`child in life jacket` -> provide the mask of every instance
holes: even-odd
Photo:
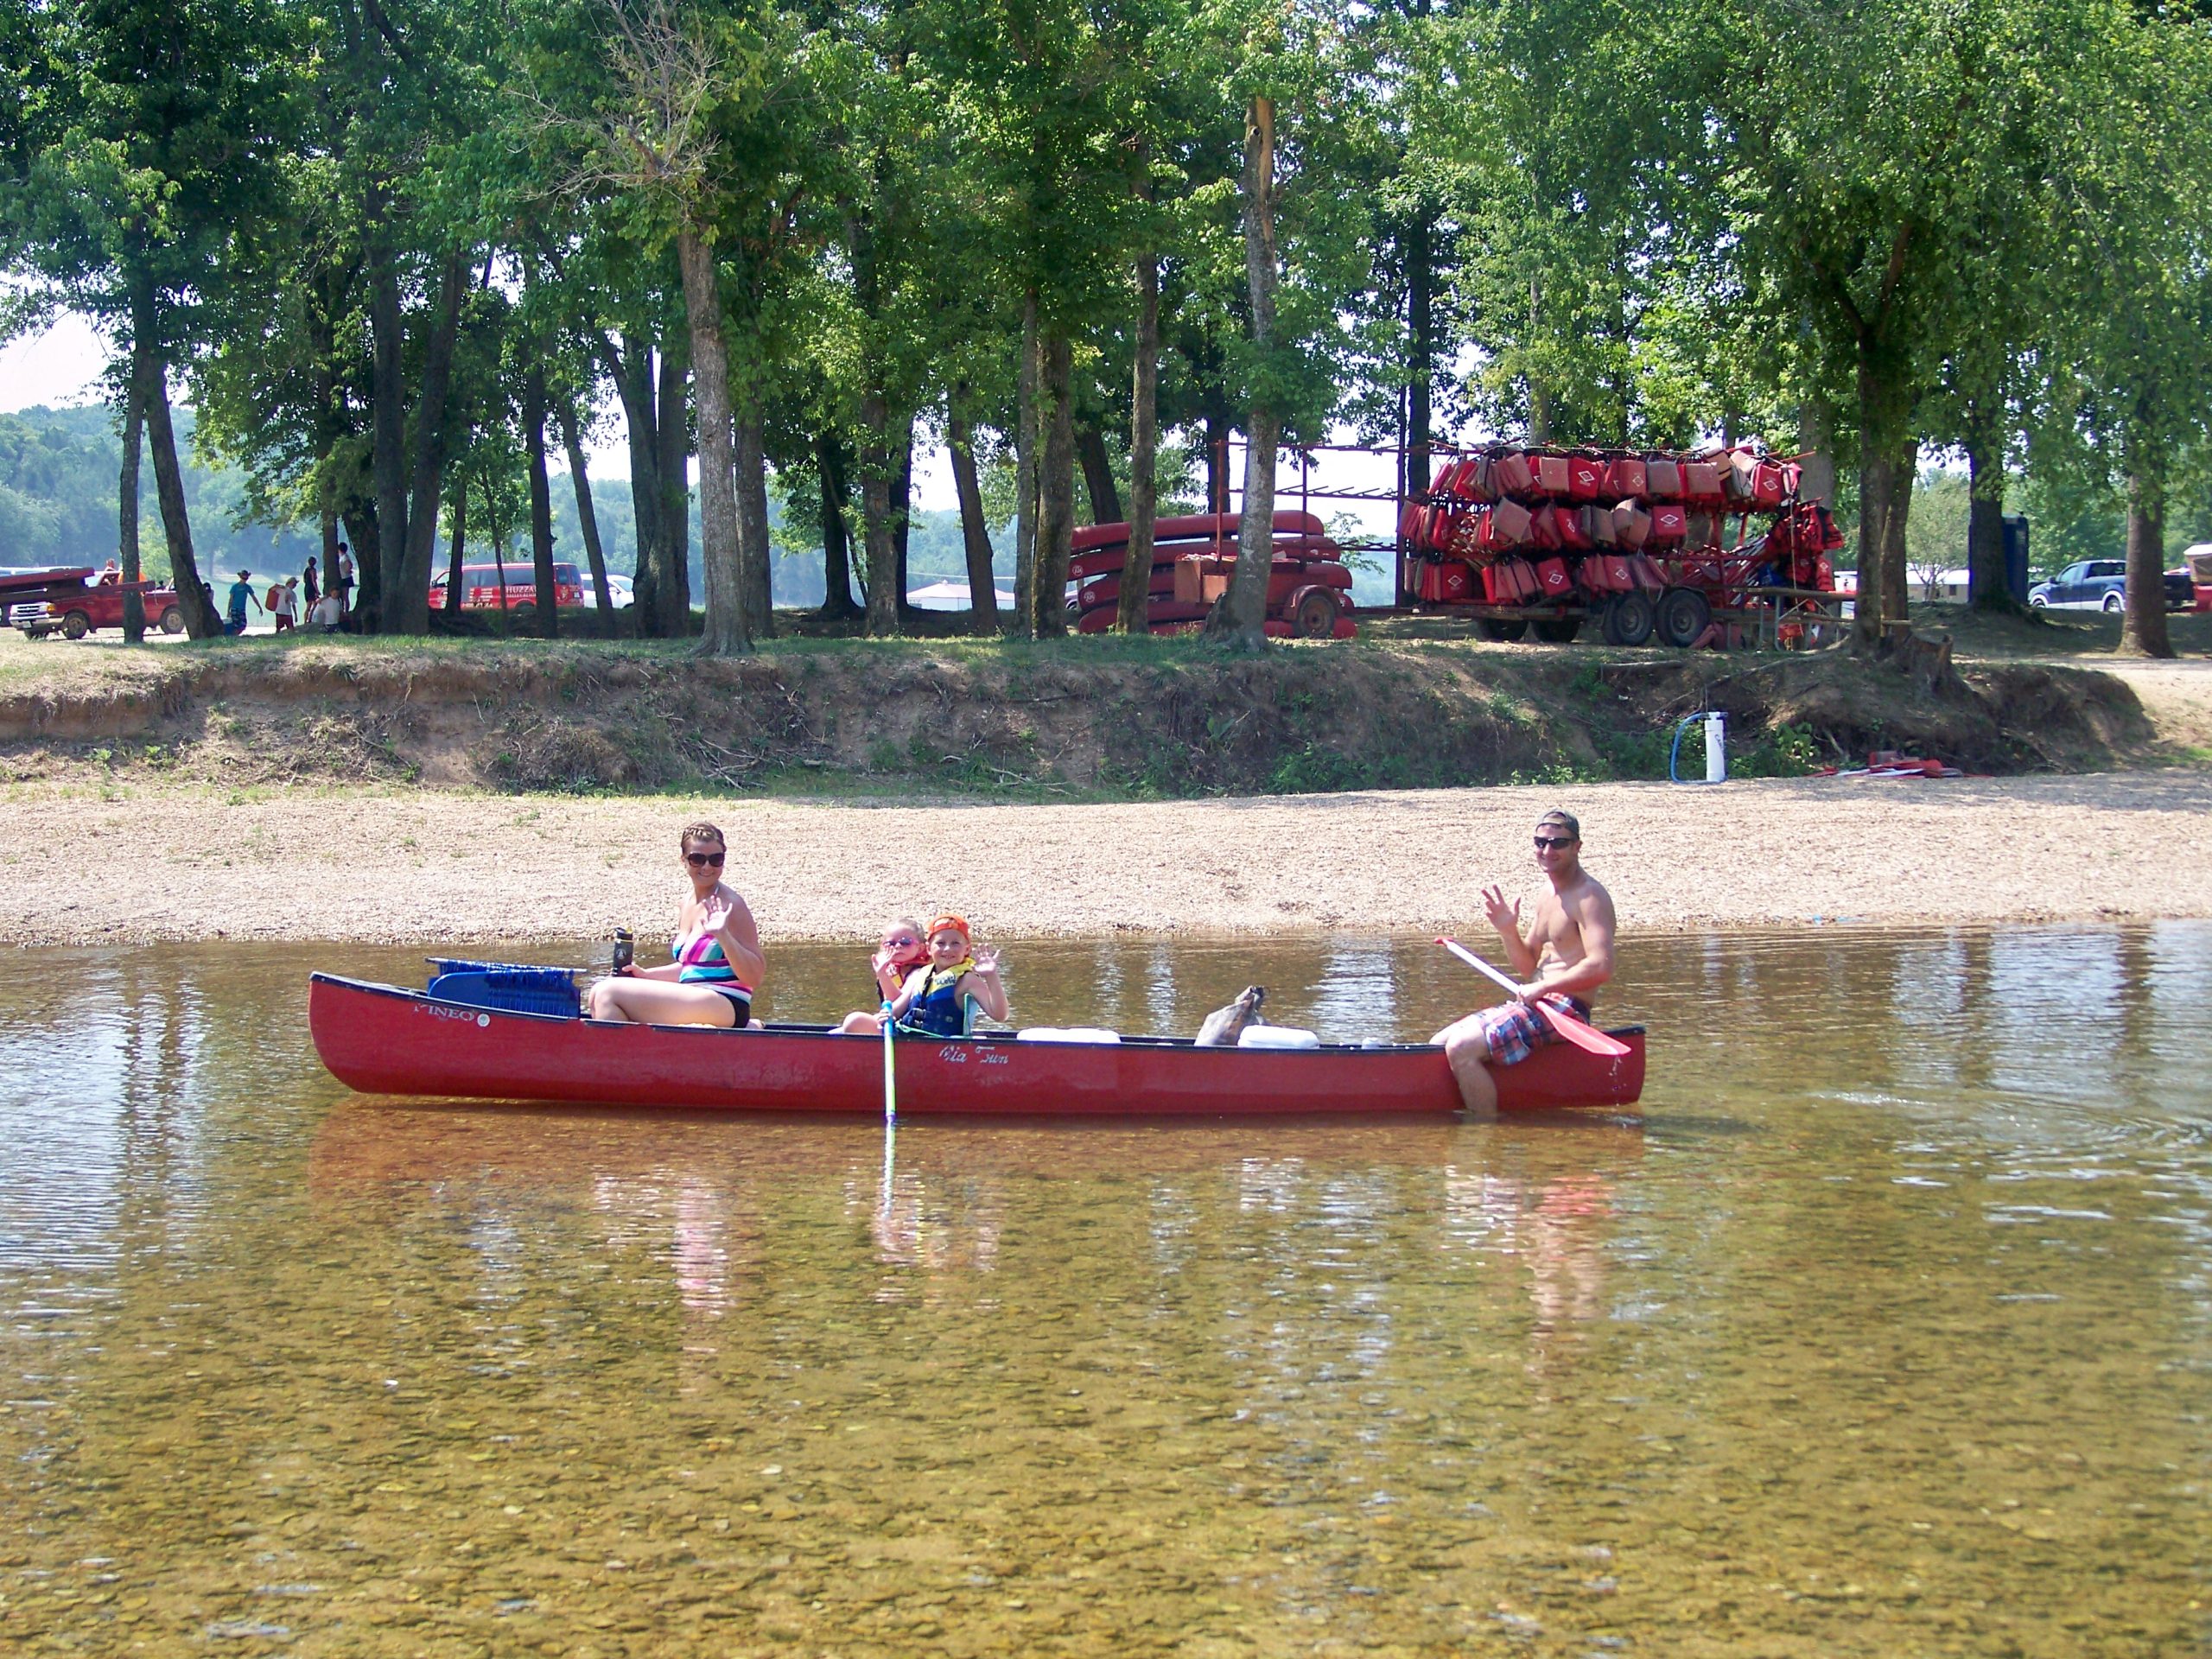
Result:
[[[991,947],[974,948],[967,920],[949,912],[933,919],[928,933],[928,963],[911,972],[899,993],[890,999],[890,1016],[901,1030],[918,1034],[957,1038],[965,1033],[964,1001],[971,997],[986,1015],[1002,1023],[1008,1016],[1008,1003],[999,974],[999,954]],[[839,1028],[849,1034],[880,1034],[882,1027],[880,1014],[857,1013],[849,1015]]]
[[[871,963],[881,1001],[887,1002],[898,997],[912,971],[926,965],[930,960],[925,932],[919,922],[910,916],[894,918],[883,931],[879,949]]]

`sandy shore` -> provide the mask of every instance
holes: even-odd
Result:
[[[905,807],[298,790],[235,797],[200,787],[130,788],[126,797],[19,783],[0,822],[0,939],[19,944],[164,939],[343,939],[396,943],[572,938],[665,927],[681,893],[674,842],[688,819],[717,820],[732,840],[732,880],[752,902],[768,940],[861,937],[893,909],[959,906],[996,938],[1137,931],[1425,931],[1477,925],[1486,881],[1527,888],[1533,818],[1556,804],[1582,815],[1587,864],[1612,888],[1627,928],[1676,929],[1839,919],[1879,923],[2212,915],[2212,772],[2167,771],[2008,780],[1734,782],[1717,789],[1631,785],[1358,794],[1132,805]]]

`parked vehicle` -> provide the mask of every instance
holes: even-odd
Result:
[[[530,563],[464,563],[460,607],[464,610],[505,610],[520,614],[534,613],[536,607],[535,565]],[[558,561],[554,565],[556,607],[576,607],[585,604],[585,588],[575,563]],[[442,608],[446,601],[446,576],[442,572],[432,582],[429,599],[432,611]]]
[[[632,577],[618,573],[609,572],[607,578],[612,607],[618,610],[631,607],[634,596]],[[597,596],[594,586],[587,580],[583,584],[582,603],[586,608],[597,608]]]
[[[2073,563],[2050,579],[2031,587],[2027,600],[2031,609],[2088,609],[2115,613],[2125,608],[2126,562],[2119,560],[2094,560]],[[2187,610],[2194,605],[2195,594],[2188,569],[2179,569],[2164,573],[2165,606],[2168,610]]]
[[[124,595],[134,589],[141,594],[146,626],[172,635],[182,632],[185,624],[175,588],[146,581],[126,584],[112,569],[96,575],[89,567],[15,573],[0,579],[0,602],[9,602],[7,623],[35,639],[57,631],[75,640],[99,629],[123,627]]]

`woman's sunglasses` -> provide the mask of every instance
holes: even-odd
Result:
[[[692,868],[722,868],[726,859],[726,851],[716,851],[712,853],[688,852],[683,855],[687,862]]]
[[[916,948],[922,942],[910,935],[883,939],[880,945],[887,950],[901,950]]]

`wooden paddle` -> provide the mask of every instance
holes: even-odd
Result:
[[[1628,1046],[1595,1028],[1573,1014],[1560,1011],[1540,1001],[1530,1003],[1548,1023],[1558,1037],[1591,1052],[1614,1058],[1630,1053]],[[1434,941],[1518,999],[1524,996],[1523,988],[1457,941],[1440,937]]]

